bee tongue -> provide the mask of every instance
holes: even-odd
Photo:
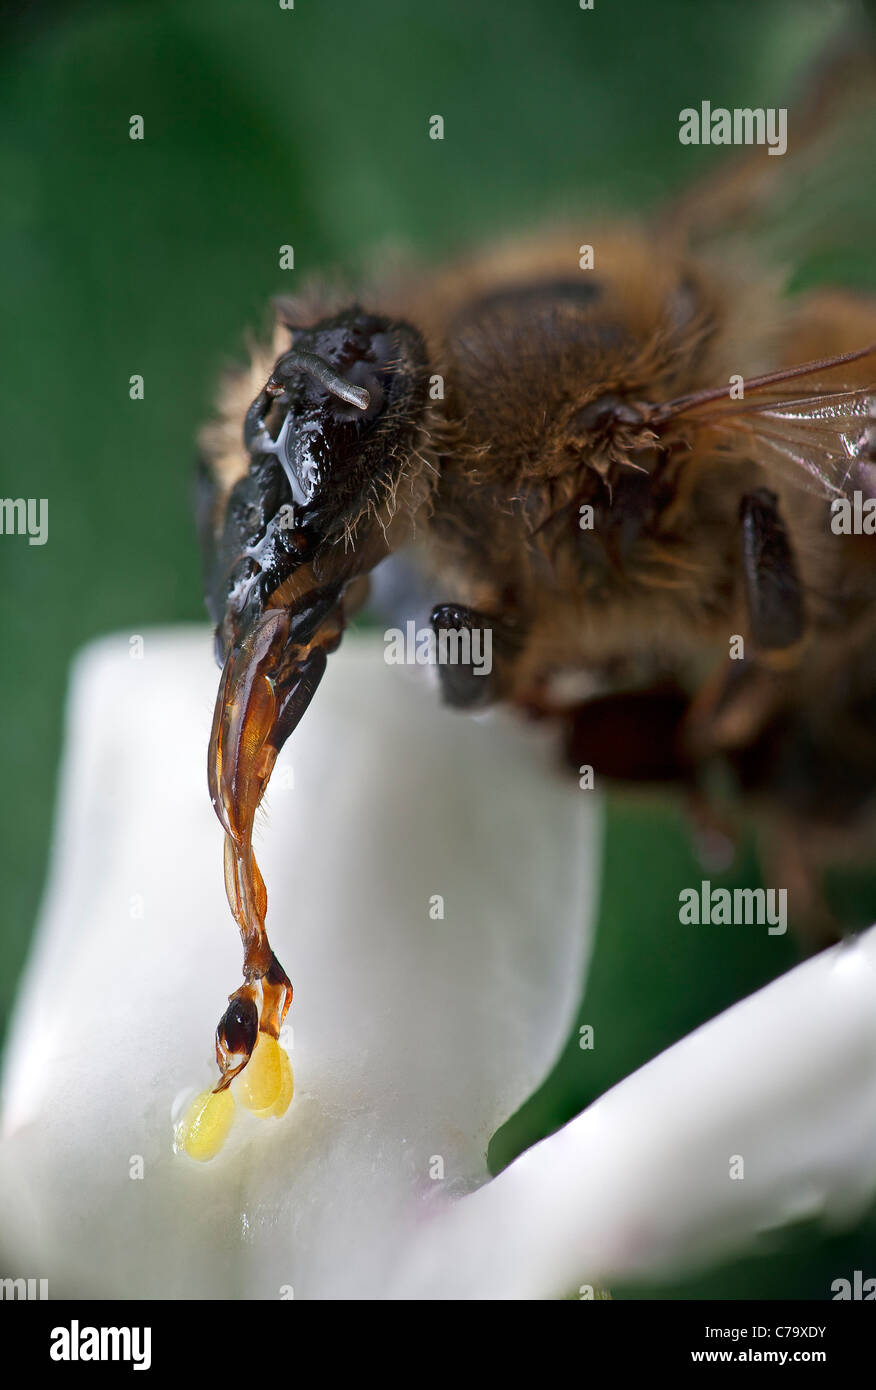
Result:
[[[244,978],[246,982],[264,981],[266,1007],[271,971],[276,965],[265,930],[267,894],[251,845],[255,813],[268,784],[279,751],[309,705],[326,665],[326,652],[338,644],[342,625],[338,589],[313,591],[291,607],[267,608],[228,652],[216,700],[208,760],[208,779],[213,806],[225,832],[225,882],[229,905],[240,930],[244,948]],[[275,1033],[275,1000],[268,1008],[268,1030]],[[266,1015],[259,1026],[266,1028]]]
[[[290,606],[266,608],[230,648],[224,665],[215,707],[208,763],[209,788],[215,811],[227,833],[239,844],[250,836],[255,812],[266,787],[279,751],[306,711],[326,666],[326,653],[338,645],[343,623],[339,605],[341,584],[308,591]]]
[[[270,741],[277,714],[277,699],[271,676],[277,666],[288,635],[288,616],[281,609],[269,609],[264,612],[243,639],[231,648],[223,670],[215,707],[208,763],[208,772],[211,800],[226,833],[239,843],[250,836],[256,808],[269,778],[277,752]]]

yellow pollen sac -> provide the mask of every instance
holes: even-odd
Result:
[[[271,1110],[280,1097],[283,1089],[283,1060],[289,1060],[277,1041],[269,1034],[260,1031],[250,1060],[236,1082],[237,1095],[242,1105],[253,1111],[259,1112]]]
[[[255,1112],[261,1117],[271,1117],[278,1118],[285,1114],[292,1099],[294,1091],[294,1082],[293,1071],[290,1060],[285,1050],[278,1046],[280,1058],[281,1076],[281,1088],[275,1103],[268,1108]]]
[[[177,1131],[177,1146],[196,1161],[207,1162],[219,1152],[227,1137],[234,1119],[235,1101],[228,1088],[217,1093],[207,1090],[200,1093],[191,1103]]]

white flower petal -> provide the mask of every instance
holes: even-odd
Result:
[[[700,1028],[612,1089],[563,1129],[529,1150],[488,1185],[439,1216],[422,1235],[391,1287],[396,1297],[529,1299],[567,1296],[586,1283],[648,1279],[694,1269],[747,1246],[760,1234],[809,1216],[836,1223],[859,1215],[876,1194],[876,927],[864,935],[810,960]],[[744,1159],[743,1177],[731,1177],[735,1155]]]
[[[172,1154],[171,1104],[181,1087],[207,1084],[212,1029],[240,974],[240,948],[221,884],[222,835],[208,800],[204,759],[218,672],[211,666],[209,633],[199,630],[147,633],[143,660],[130,659],[127,639],[109,639],[84,652],[75,670],[54,857],[48,896],[8,1046],[0,1159],[0,1221],[9,1266],[50,1279],[52,1295],[275,1297],[287,1285],[300,1297],[373,1296],[383,1290],[407,1240],[434,1204],[483,1183],[488,1137],[545,1077],[573,1023],[590,943],[598,884],[601,819],[594,797],[552,775],[537,740],[500,719],[475,722],[441,709],[412,673],[384,665],[379,642],[346,637],[312,706],[278,763],[258,851],[268,889],[271,941],[297,988],[292,1012],[297,1096],[284,1120],[238,1122],[226,1150],[208,1166]],[[445,897],[445,920],[429,920],[432,894]],[[444,1182],[429,1178],[433,1155],[444,1160]],[[129,1176],[135,1155],[144,1159],[144,1179]],[[142,898],[143,920],[130,913]]]

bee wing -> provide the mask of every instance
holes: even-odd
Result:
[[[703,413],[697,423],[716,432],[737,447],[742,438],[748,441],[753,458],[760,462],[771,462],[782,475],[799,486],[824,495],[840,495],[854,484],[859,464],[876,463],[872,448],[867,453],[867,444],[872,434],[876,438],[876,384],[875,380],[869,387],[848,391],[789,398]]]
[[[836,496],[856,486],[871,492],[876,482],[876,346],[860,356],[857,376],[865,375],[862,384],[850,384],[848,362],[814,365],[809,372],[794,372],[796,389],[791,393],[787,375],[780,381],[765,378],[745,385],[746,399],[737,403],[693,398],[672,412],[699,433],[709,434],[712,443],[737,450],[743,445],[755,461],[771,465],[775,471],[796,485],[821,495]]]
[[[722,159],[709,162],[699,180],[665,211],[665,225],[680,233],[685,242],[723,257],[756,255],[761,262],[795,270],[823,282],[841,267],[840,281],[871,285],[870,229],[873,215],[872,154],[876,133],[876,29],[868,17],[841,24],[828,42],[814,41],[812,54],[782,103],[788,110],[788,149],[782,157],[774,160],[758,145],[738,147]]]

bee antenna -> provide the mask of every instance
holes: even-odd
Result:
[[[367,389],[353,385],[335,371],[325,359],[314,353],[293,348],[277,362],[269,384],[280,385],[280,377],[285,376],[295,368],[305,371],[322,385],[333,395],[363,411],[367,410],[371,402],[371,395]]]

